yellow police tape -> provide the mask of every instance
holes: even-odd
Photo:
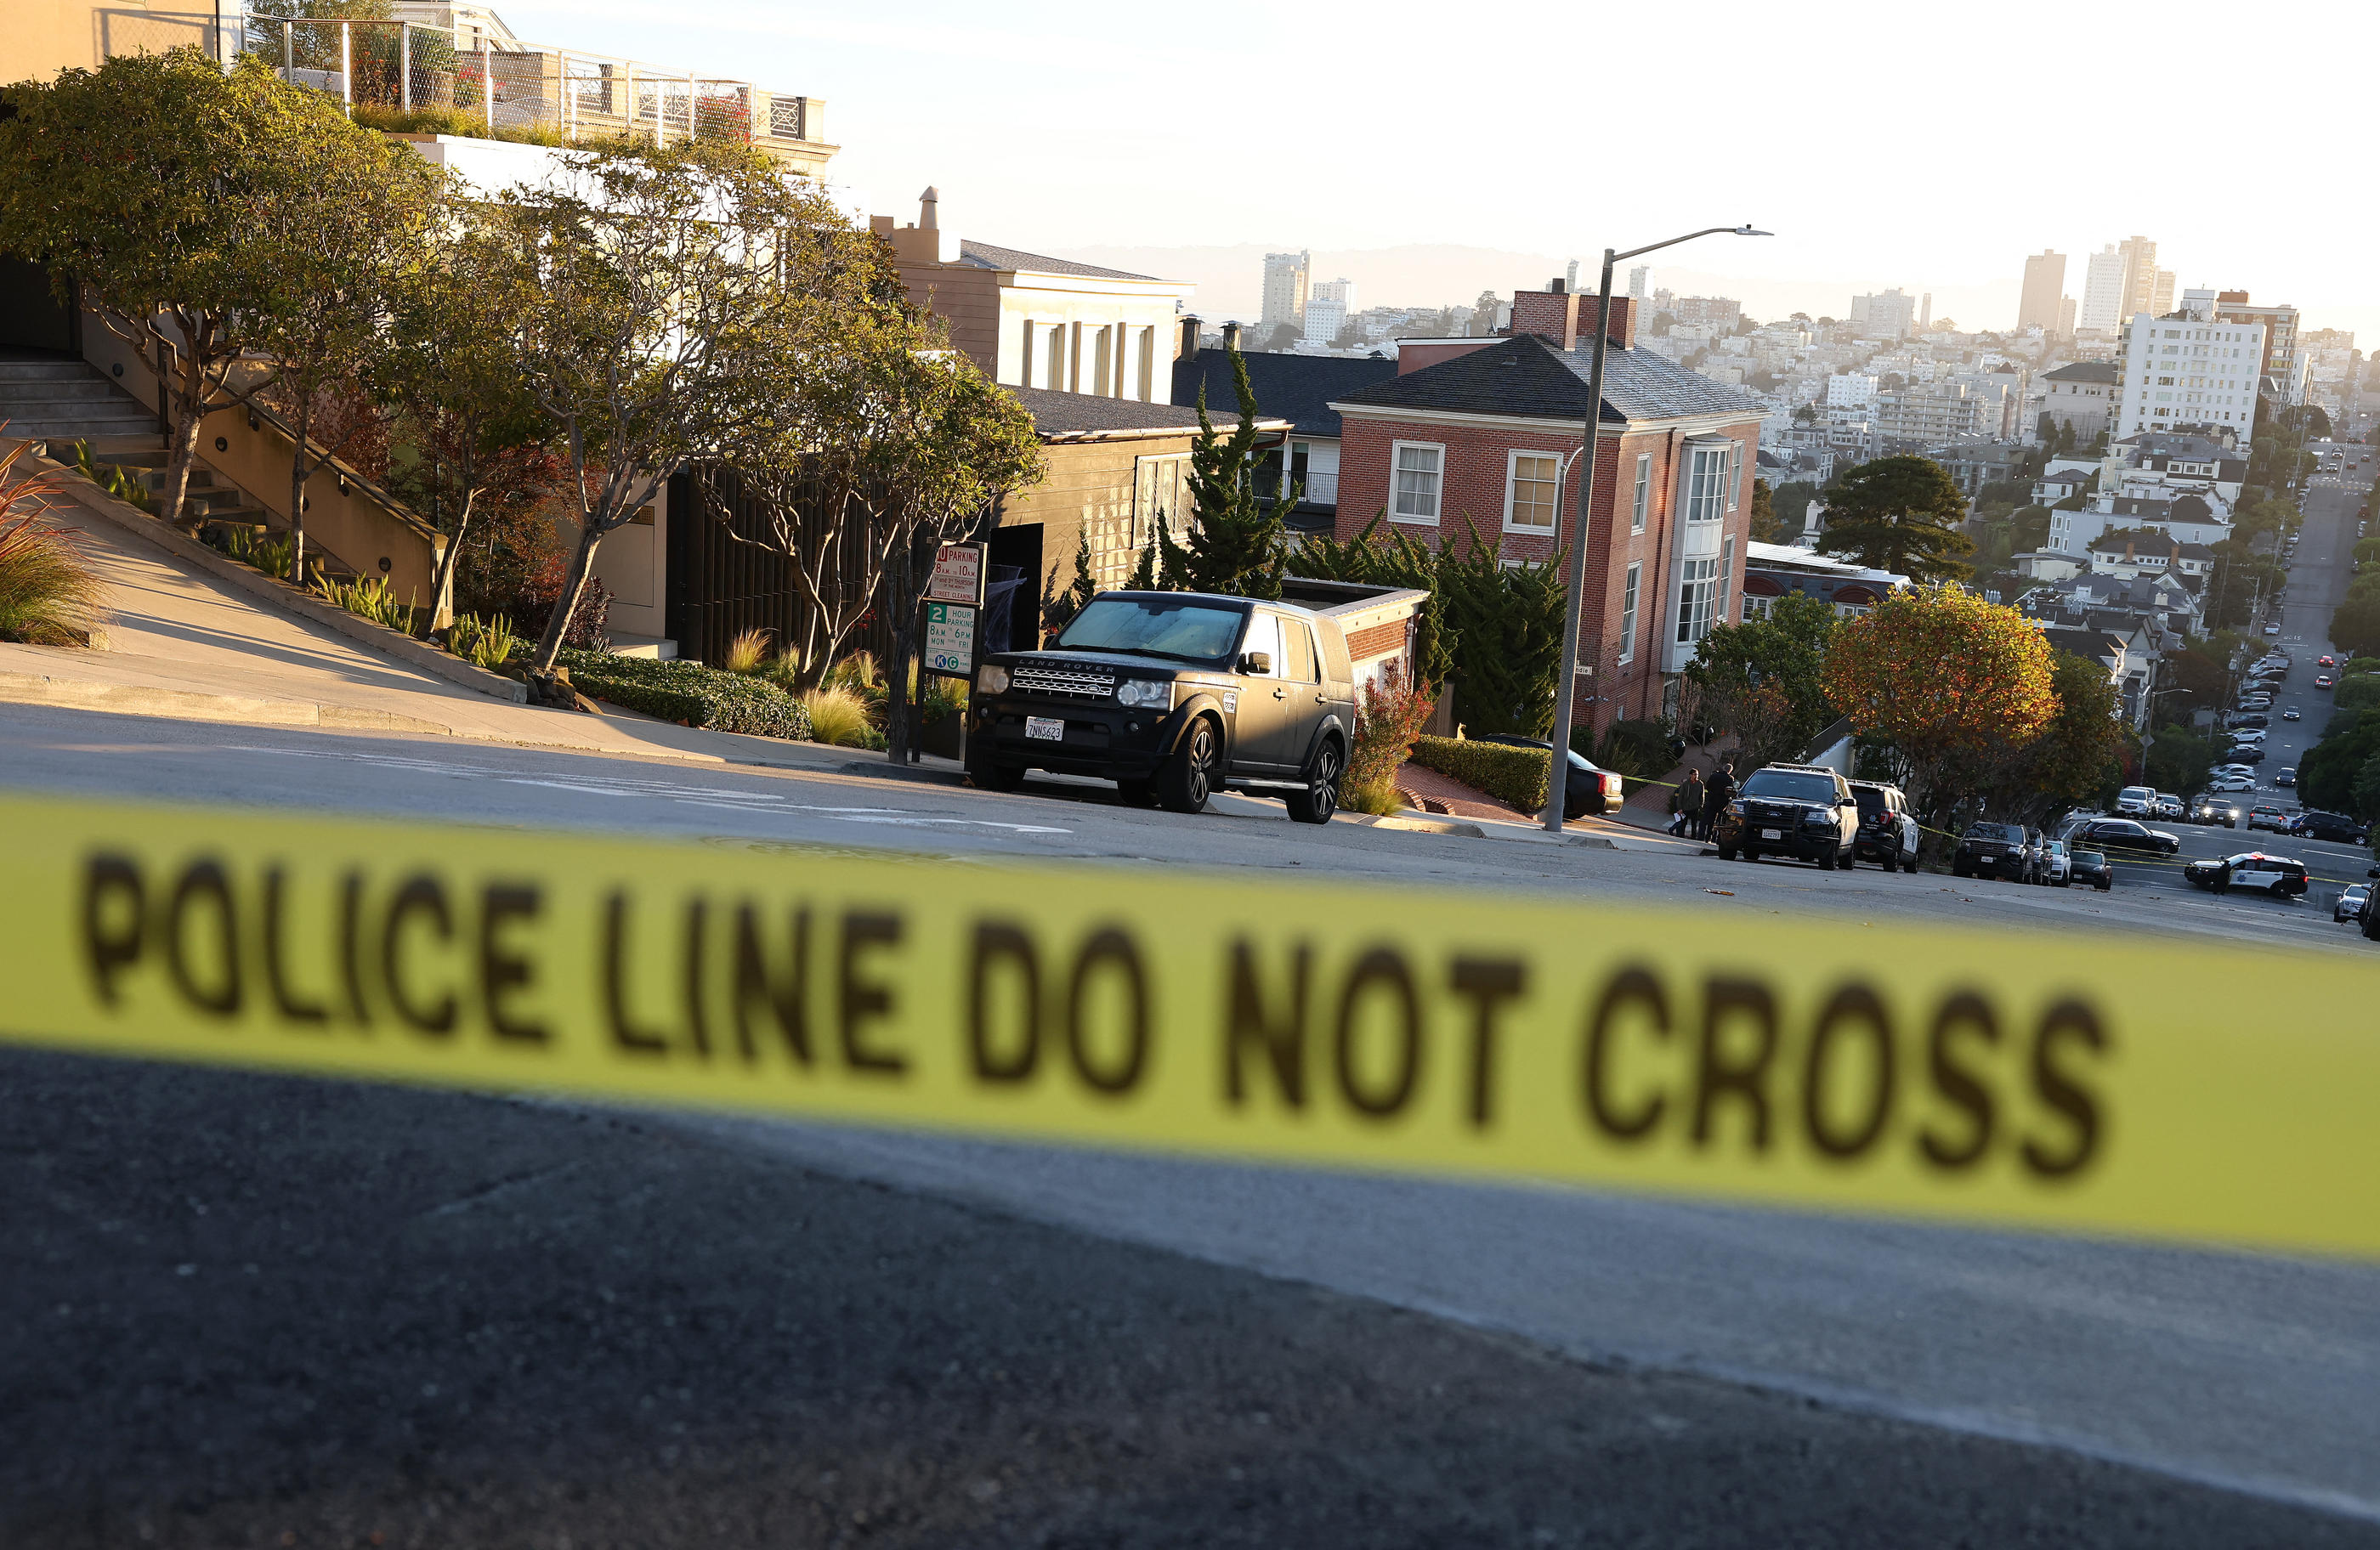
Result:
[[[2122,937],[1861,925],[1839,915],[1742,917],[1404,885],[1227,881],[1169,868],[999,867],[739,841],[697,842],[0,796],[7,860],[0,900],[0,1038],[64,1048],[273,1070],[683,1105],[1220,1156],[1615,1187],[1738,1200],[2380,1257],[2380,1034],[2370,1014],[2374,966],[2358,956]]]

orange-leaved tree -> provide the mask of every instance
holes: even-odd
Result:
[[[1955,805],[2003,751],[2028,744],[2048,726],[2058,711],[2051,648],[2038,628],[2018,612],[1956,587],[1936,587],[1898,592],[1836,633],[1822,676],[1827,698],[1846,715],[1859,733],[1890,741],[1901,777],[1925,822],[1938,832]]]

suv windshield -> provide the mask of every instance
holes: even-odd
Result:
[[[1056,644],[1059,648],[1126,652],[1200,661],[1212,660],[1230,653],[1246,616],[1243,610],[1202,602],[1123,598],[1095,599],[1063,629]]]
[[[1765,769],[1755,773],[1745,781],[1742,789],[1745,796],[1832,805],[1837,799],[1832,781],[1822,775]]]
[[[2025,830],[2016,826],[1988,823],[1978,823],[1971,826],[1967,838],[2000,842],[2021,845],[2026,842]]]
[[[1854,787],[1852,794],[1864,817],[1871,817],[1887,809],[1885,793],[1876,790]]]

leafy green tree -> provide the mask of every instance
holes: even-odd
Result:
[[[1702,690],[1701,719],[1723,732],[1737,733],[1742,750],[1758,763],[1774,762],[1802,748],[1836,717],[1822,681],[1827,654],[1841,624],[1830,605],[1802,593],[1776,599],[1767,616],[1740,623],[1714,624],[1705,636],[1685,675]],[[1755,733],[1768,745],[1753,747],[1746,733]]]
[[[392,330],[426,253],[424,244],[442,214],[439,174],[406,144],[348,123],[326,107],[315,113],[311,133],[285,139],[246,214],[262,237],[250,270],[258,298],[257,346],[273,364],[265,392],[277,404],[292,435],[288,503],[292,578],[305,576],[307,486],[313,472],[346,447],[317,443],[317,414],[327,395],[343,390],[369,392],[382,367],[397,368],[403,349],[392,347]],[[350,435],[364,417],[346,417]]]
[[[1774,493],[1765,479],[1755,478],[1749,520],[1749,537],[1753,541],[1778,543],[1784,541],[1785,533],[1775,508]]]
[[[2157,732],[2147,751],[2143,769],[2143,781],[2159,791],[2190,796],[2202,789],[2226,745],[2180,724],[2169,724]]]
[[[2037,552],[2047,541],[2053,514],[2048,506],[2027,504],[2017,509],[2010,515],[2011,553]]]
[[[1417,682],[1442,686],[1450,684],[1455,672],[1456,637],[1448,625],[1438,591],[1440,553],[1401,528],[1380,536],[1386,514],[1377,514],[1359,533],[1343,542],[1318,536],[1306,539],[1292,560],[1295,575],[1311,578],[1359,582],[1422,591],[1430,595],[1416,615],[1415,653]]]
[[[397,406],[399,428],[414,456],[393,470],[391,482],[417,511],[428,515],[449,539],[432,582],[433,607],[451,599],[463,555],[494,557],[472,524],[492,507],[507,515],[541,502],[558,485],[561,468],[516,365],[506,335],[507,320],[528,301],[536,275],[490,225],[481,206],[455,200],[422,239],[423,256],[396,295],[391,345],[376,374]]]
[[[1806,526],[1806,510],[1820,491],[1815,482],[1796,480],[1785,483],[1776,490],[1772,502],[1779,530],[1789,537],[1803,532]]]
[[[831,292],[830,278],[861,248],[825,193],[793,179],[751,148],[698,141],[572,158],[578,176],[506,192],[493,206],[503,238],[538,282],[506,330],[516,365],[551,438],[565,449],[576,528],[559,601],[532,658],[536,671],[551,672],[604,537],[627,524],[697,455],[714,452],[752,413],[754,382],[770,381],[770,349],[751,342],[776,339],[757,321],[799,315],[812,292]],[[795,332],[824,344],[832,329]]]
[[[87,299],[103,323],[158,372],[171,426],[160,515],[179,523],[203,418],[237,399],[243,358],[258,342],[263,308],[258,280],[274,235],[251,216],[258,205],[284,196],[284,172],[310,137],[346,126],[323,94],[285,85],[259,61],[244,58],[228,73],[195,47],[157,54],[116,54],[95,70],[67,69],[47,85],[26,83],[8,90],[13,114],[0,121],[0,248],[45,263],[63,299]]]
[[[2300,760],[2298,793],[2305,807],[2339,811],[2349,811],[2356,805],[2356,784],[2364,768],[2380,756],[2380,711],[2366,709],[2335,713],[2321,740]]]
[[[1550,731],[1560,672],[1565,590],[1558,563],[1504,564],[1500,541],[1485,539],[1468,521],[1470,543],[1461,553],[1439,552],[1436,585],[1456,639],[1454,681],[1456,715],[1471,733],[1511,733],[1544,738]]]
[[[1184,542],[1182,581],[1189,590],[1279,599],[1287,550],[1287,531],[1283,515],[1302,497],[1302,486],[1283,487],[1277,501],[1260,497],[1257,449],[1260,437],[1257,406],[1243,355],[1233,350],[1230,354],[1239,421],[1230,437],[1219,435],[1208,413],[1203,385],[1196,399],[1201,434],[1192,447],[1188,479],[1196,517]]]
[[[2330,626],[2331,639],[2343,650],[2353,656],[2380,656],[2380,592],[2362,590],[2361,582],[2334,612]]]
[[[1092,570],[1091,554],[1087,539],[1087,527],[1080,527],[1073,568],[1073,577],[1063,590],[1057,587],[1057,569],[1054,563],[1045,582],[1041,624],[1045,636],[1056,634],[1082,612],[1099,590]]]
[[[1284,321],[1274,325],[1264,333],[1256,348],[1261,352],[1282,352],[1292,350],[1301,335],[1295,323]]]
[[[1962,557],[1973,551],[1973,543],[1956,528],[1966,514],[1966,500],[1946,469],[1929,459],[1911,454],[1881,458],[1857,466],[1845,475],[1828,499],[1827,529],[1817,543],[1822,552],[1848,556],[1863,565],[1905,575],[1921,584],[1957,579],[1970,574]]]

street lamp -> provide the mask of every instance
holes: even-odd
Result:
[[[1584,454],[1579,510],[1566,565],[1566,621],[1548,771],[1548,788],[1542,827],[1558,835],[1563,827],[1575,678],[1578,665],[1580,618],[1586,540],[1593,518],[1600,417],[1609,332],[1609,309],[1615,265],[1621,260],[1710,235],[1772,236],[1746,225],[1708,228],[1622,252],[1604,249],[1589,382],[1589,401],[1580,453]]]

